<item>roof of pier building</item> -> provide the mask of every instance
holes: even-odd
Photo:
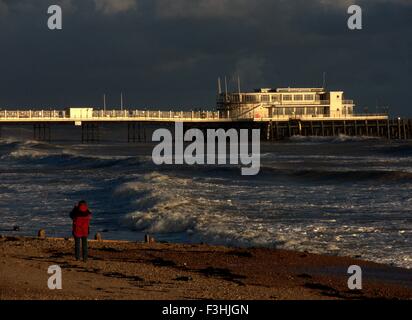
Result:
[[[293,88],[287,87],[289,88],[259,88],[254,90],[255,93],[324,93],[327,91],[323,88]]]

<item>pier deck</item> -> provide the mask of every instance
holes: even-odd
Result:
[[[82,131],[81,137],[83,142],[96,142],[100,141],[99,127],[111,124],[127,124],[127,141],[132,142],[140,141],[139,136],[150,137],[150,132],[146,133],[146,129],[149,125],[151,129],[165,125],[172,125],[176,122],[183,122],[185,130],[192,128],[198,128],[202,130],[209,128],[215,129],[220,128],[248,129],[257,128],[261,129],[262,140],[271,141],[283,140],[295,135],[308,136],[336,136],[340,135],[357,136],[372,136],[390,139],[412,139],[412,120],[398,118],[393,120],[389,119],[387,115],[381,114],[354,115],[338,117],[316,116],[279,116],[271,118],[229,118],[217,111],[159,111],[137,110],[94,110],[90,108],[74,108],[69,111],[65,110],[0,110],[0,137],[2,128],[11,125],[33,125],[33,138],[48,141],[52,140],[51,127],[65,124],[73,126],[81,127]]]
[[[230,118],[217,111],[157,111],[135,110],[112,110],[108,111],[98,110],[93,110],[89,113],[80,113],[73,115],[66,111],[62,110],[0,110],[0,123],[54,123],[71,122],[75,123],[84,122],[243,122],[247,121],[252,122],[287,121],[294,120],[309,121],[346,120],[383,120],[387,119],[387,115],[382,114],[370,115],[354,115],[337,117],[315,116],[279,116],[271,118]]]

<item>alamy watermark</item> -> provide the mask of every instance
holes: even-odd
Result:
[[[350,290],[362,290],[362,270],[360,266],[356,265],[351,265],[348,269],[347,273],[352,275],[349,278],[347,283]]]
[[[362,8],[358,5],[353,4],[348,7],[347,12],[350,16],[347,21],[347,25],[350,30],[363,30],[362,15]],[[62,30],[62,10],[61,6],[57,5],[49,5],[47,12],[50,16],[47,21],[47,25],[50,30]]]
[[[351,15],[348,20],[347,23],[349,29],[352,30],[361,30],[363,29],[362,16],[362,8],[358,5],[352,5],[348,7],[348,11],[346,12]]]
[[[62,30],[62,8],[58,5],[52,5],[48,7],[48,11],[47,12],[50,16],[47,21],[47,25],[50,30]]]
[[[49,266],[48,270],[48,274],[52,274],[51,275],[48,279],[48,282],[47,282],[49,290],[61,290],[62,288],[62,271],[60,266],[56,265],[51,265],[53,266]]]
[[[227,130],[221,129],[207,129],[206,137],[200,129],[193,128],[184,132],[184,126],[182,122],[176,122],[175,127],[174,134],[168,129],[163,128],[155,130],[152,136],[152,141],[157,142],[161,142],[153,148],[152,156],[153,162],[157,165],[167,164],[184,165],[182,164],[195,165],[195,164],[202,165],[206,164],[213,165],[224,165],[228,164],[235,165],[244,165],[241,169],[241,174],[246,176],[257,175],[260,170],[260,129],[231,129]],[[185,141],[190,143],[185,148]],[[248,139],[251,135],[251,141]]]

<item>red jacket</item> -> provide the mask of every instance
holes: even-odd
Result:
[[[73,236],[76,237],[88,237],[89,233],[89,228],[91,217],[91,213],[87,208],[82,210],[77,206],[72,210],[73,211],[69,214],[73,221]]]

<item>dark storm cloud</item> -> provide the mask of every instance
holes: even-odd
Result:
[[[127,104],[137,108],[167,108],[214,107],[217,77],[227,75],[230,80],[236,73],[241,75],[242,88],[289,86],[313,86],[321,84],[323,72],[327,72],[328,85],[332,89],[344,89],[347,96],[357,101],[361,111],[366,106],[373,111],[376,105],[390,105],[393,115],[412,115],[408,104],[412,99],[411,81],[412,77],[411,57],[412,49],[412,2],[408,0],[366,0],[362,1],[304,0],[112,0],[64,0],[58,1],[0,0],[0,105],[5,106],[39,106],[100,105],[103,92],[108,94],[110,105],[117,105],[121,91],[125,92]],[[364,9],[364,31],[349,31],[347,27],[347,9],[354,1]],[[47,6],[56,3],[63,6],[63,31],[51,31],[47,29]],[[228,81],[233,89],[234,81]]]

